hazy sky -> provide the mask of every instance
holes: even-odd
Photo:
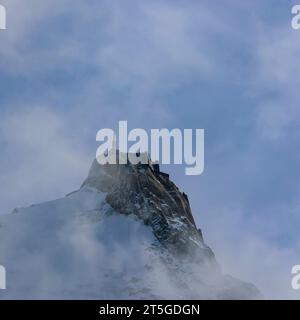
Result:
[[[289,297],[300,298],[300,293],[291,289],[291,269],[294,264],[300,264],[300,188],[299,151],[300,129],[299,89],[300,85],[300,32],[291,28],[291,8],[296,1],[280,0],[248,1],[232,0],[220,1],[138,0],[102,1],[64,0],[0,0],[7,10],[7,30],[0,30],[0,157],[1,213],[10,212],[13,208],[59,197],[79,187],[87,172],[97,149],[96,132],[103,127],[115,128],[119,120],[128,120],[130,128],[204,128],[206,136],[205,172],[199,177],[184,176],[184,167],[164,166],[178,186],[188,194],[194,214],[207,242],[214,250],[225,271],[255,283],[267,297]]]

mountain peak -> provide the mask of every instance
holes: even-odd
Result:
[[[145,225],[147,225],[151,227],[156,238],[172,253],[178,257],[186,259],[195,259],[202,262],[207,261],[217,265],[212,251],[204,242],[201,230],[197,228],[191,210],[188,198],[186,194],[181,192],[175,184],[170,179],[169,175],[160,171],[159,164],[153,164],[150,159],[146,164],[109,164],[101,165],[95,160],[92,165],[87,178],[81,187],[87,186],[92,187],[100,191],[107,193],[106,200],[112,208],[121,213],[127,215],[133,214],[143,221]]]
[[[122,298],[153,299],[166,298],[195,299],[246,299],[261,298],[259,291],[252,285],[229,276],[223,275],[212,251],[204,242],[201,231],[196,226],[187,196],[179,190],[167,174],[160,171],[159,166],[147,160],[146,164],[113,164],[100,165],[95,159],[87,177],[80,189],[69,194],[63,198],[19,209],[16,213],[0,217],[0,259],[11,275],[10,289],[0,295],[5,298],[31,298],[37,296],[41,298],[69,298],[118,299]]]

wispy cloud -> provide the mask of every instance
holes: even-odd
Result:
[[[62,119],[59,114],[46,107],[34,107],[30,107],[7,115],[2,117],[0,123],[0,138],[2,149],[0,160],[0,180],[3,187],[2,192],[1,213],[6,213],[16,206],[20,206],[29,205],[35,202],[40,202],[44,200],[58,197],[65,193],[69,192],[80,185],[88,170],[87,165],[91,160],[87,156],[86,151],[80,140],[76,139],[76,128],[66,127],[65,120]]]

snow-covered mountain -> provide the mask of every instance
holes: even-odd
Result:
[[[193,218],[187,196],[179,191],[167,174],[160,172],[158,165],[149,161],[148,165],[100,165],[94,160],[87,178],[80,189],[60,199],[32,206],[28,208],[16,209],[10,215],[0,215],[0,264],[6,266],[7,278],[7,290],[0,290],[0,299],[20,298],[25,299],[70,299],[246,299],[262,298],[254,285],[243,282],[227,275],[223,275],[212,251],[204,242],[201,231],[197,228]]]

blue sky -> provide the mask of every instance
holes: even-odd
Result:
[[[2,213],[10,212],[13,208],[60,197],[79,186],[85,177],[97,147],[95,136],[98,130],[105,127],[115,128],[119,120],[128,120],[130,128],[204,128],[206,133],[206,155],[205,172],[199,177],[184,176],[184,167],[165,167],[179,187],[189,195],[192,209],[208,243],[214,250],[225,271],[256,283],[267,297],[287,297],[300,298],[300,292],[290,290],[291,266],[300,263],[299,211],[300,207],[299,126],[298,89],[300,85],[300,32],[291,28],[291,8],[296,1],[279,0],[249,1],[230,0],[224,1],[147,1],[13,0],[0,0],[7,10],[7,30],[0,32],[0,183],[2,187],[0,209]]]

